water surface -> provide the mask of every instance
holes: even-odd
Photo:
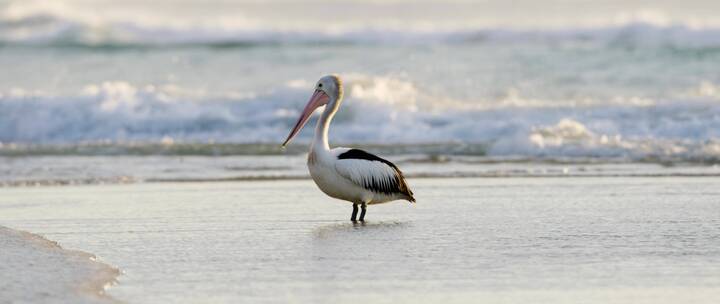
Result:
[[[108,290],[111,296],[130,303],[235,301],[323,303],[346,302],[464,302],[481,300],[523,303],[534,301],[553,303],[561,302],[672,303],[679,302],[712,303],[720,294],[720,223],[717,216],[716,178],[594,177],[586,178],[520,178],[410,179],[418,204],[394,203],[370,207],[365,225],[349,223],[350,205],[324,197],[309,180],[53,187],[2,189],[0,200],[5,225],[37,232],[69,248],[82,248],[124,271],[117,285]]]

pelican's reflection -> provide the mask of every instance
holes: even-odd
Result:
[[[321,226],[314,229],[313,234],[316,239],[325,239],[332,238],[338,235],[342,235],[350,233],[354,234],[372,232],[381,232],[385,230],[390,231],[395,231],[409,226],[409,222],[393,221],[382,221],[374,222],[353,222],[335,223]]]

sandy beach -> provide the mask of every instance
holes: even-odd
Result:
[[[713,303],[720,295],[720,223],[717,217],[717,177],[619,177],[539,178],[419,178],[410,180],[417,193],[418,204],[394,203],[370,207],[366,224],[352,224],[348,220],[350,205],[324,197],[309,180],[188,183],[162,183],[3,188],[0,200],[4,226],[33,232],[55,241],[65,248],[89,252],[121,271],[116,284],[106,291],[113,300],[129,303],[263,302],[324,303],[466,302],[543,303]]]
[[[15,230],[0,226],[0,244],[3,249],[0,255],[0,260],[3,264],[0,276],[0,300],[4,303],[31,303],[35,302],[56,303],[110,303],[117,302],[105,295],[105,288],[112,284],[120,273],[117,269],[98,261],[95,256],[81,251],[64,249],[54,242],[42,237],[28,232]]]

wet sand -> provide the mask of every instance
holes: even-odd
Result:
[[[37,235],[24,231],[19,231],[0,226],[0,284],[0,303],[112,303],[116,301],[105,294],[105,288],[115,282],[115,278],[120,274],[117,269],[96,260],[93,255],[81,251],[64,249],[54,242]]]
[[[349,223],[351,205],[327,198],[308,180],[196,183],[166,183],[5,188],[0,190],[1,225],[33,232],[60,243],[63,247],[91,252],[122,271],[117,284],[106,292],[115,299],[126,303],[196,302],[393,303],[462,303],[484,301],[511,303],[712,303],[720,297],[720,194],[715,177],[621,177],[541,178],[482,178],[410,179],[418,200],[416,205],[399,202],[370,207],[365,225]]]

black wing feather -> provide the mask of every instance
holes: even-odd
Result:
[[[394,178],[389,180],[381,180],[374,177],[364,180],[363,185],[364,188],[378,193],[388,194],[400,193],[406,195],[409,201],[414,202],[415,200],[412,193],[407,184],[402,173],[396,165],[389,161],[375,155],[359,149],[351,149],[339,155],[338,154],[338,159],[361,159],[371,161],[379,161],[393,168],[395,172]]]

